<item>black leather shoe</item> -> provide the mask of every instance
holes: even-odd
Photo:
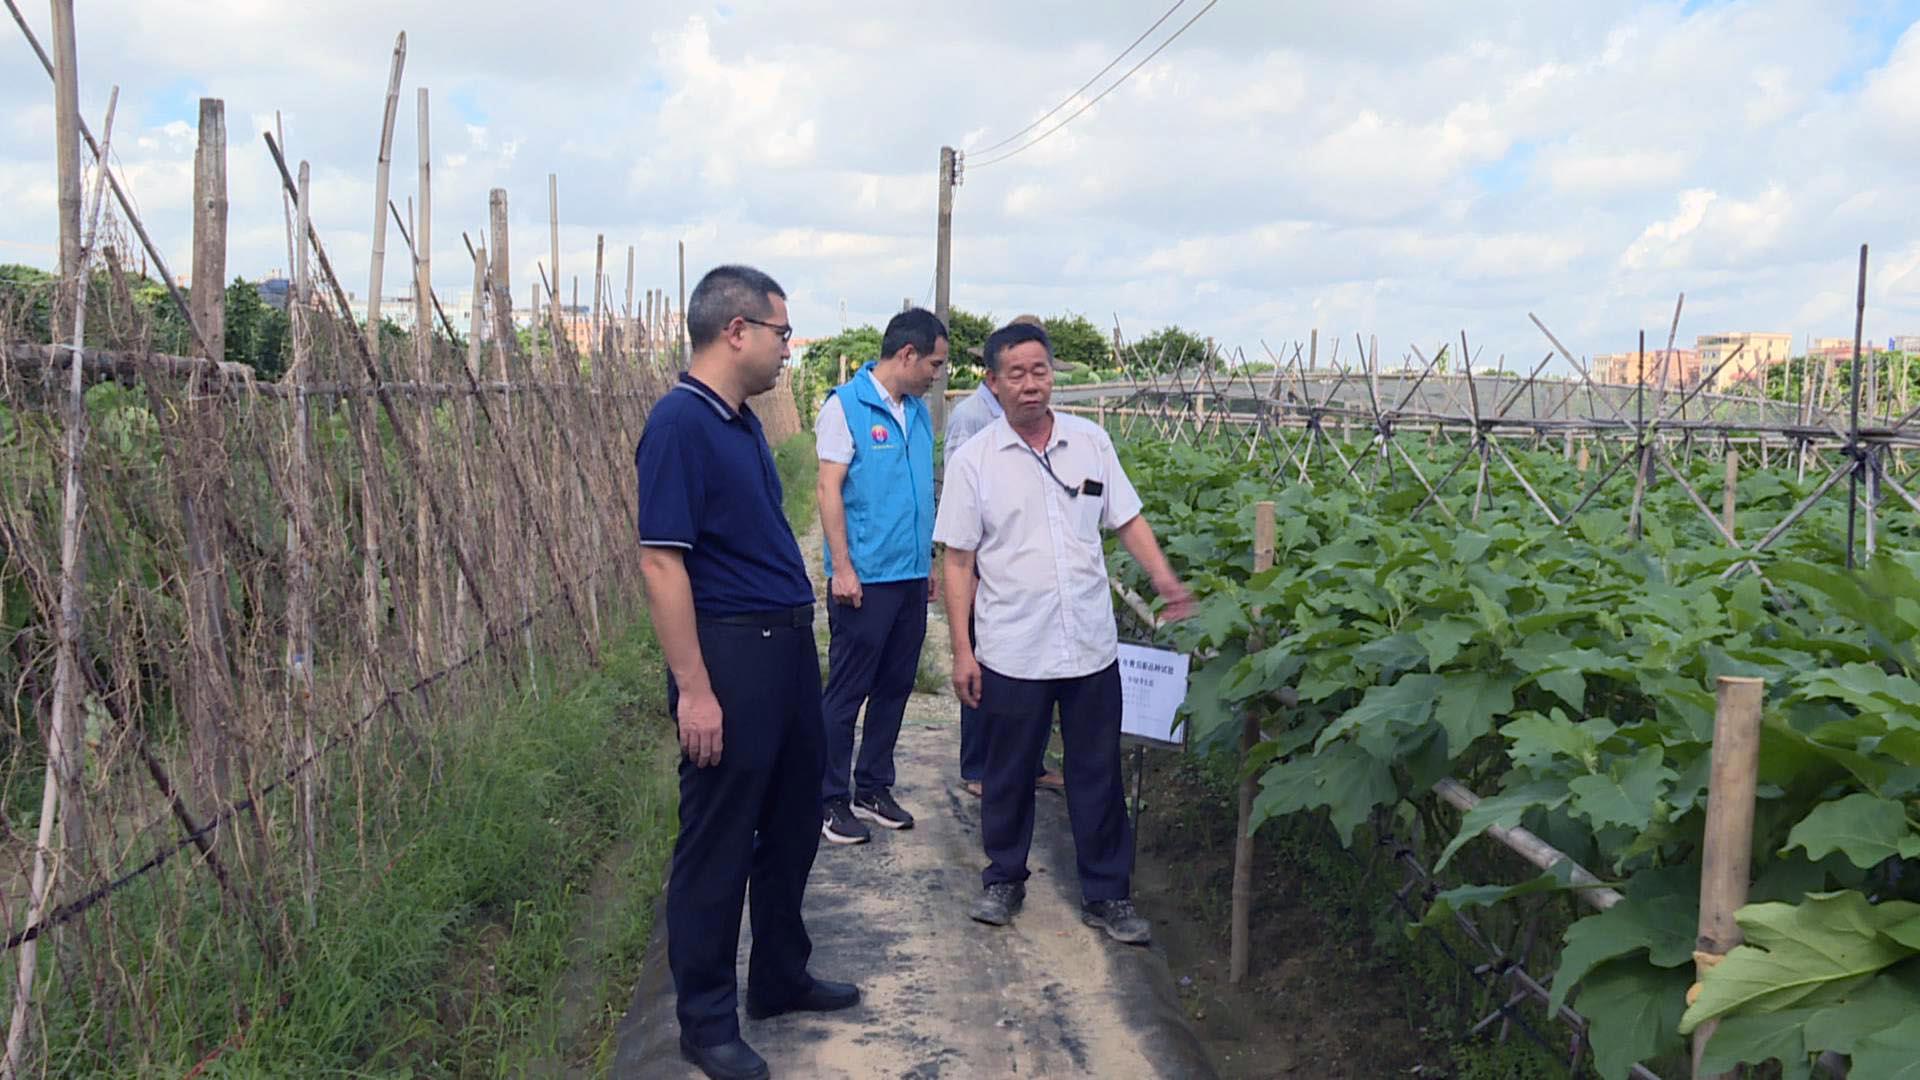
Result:
[[[749,999],[745,1010],[751,1019],[760,1020],[794,1012],[832,1012],[852,1007],[860,1001],[860,992],[855,984],[815,979],[810,989],[789,1003],[776,1008],[764,1006]]]
[[[737,1038],[729,1042],[709,1047],[696,1047],[683,1034],[679,1042],[683,1058],[700,1069],[711,1080],[766,1080],[770,1075],[766,1061],[743,1041]]]

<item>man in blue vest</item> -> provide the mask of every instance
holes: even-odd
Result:
[[[933,427],[923,397],[948,363],[948,330],[930,311],[911,309],[893,317],[884,331],[880,356],[827,396],[817,417],[818,494],[829,581],[829,672],[822,702],[827,764],[822,783],[822,838],[837,845],[860,844],[872,839],[867,823],[893,830],[911,829],[915,819],[893,799],[895,743],[914,684],[926,628],[934,516]],[[866,711],[857,764],[853,759],[856,722],[864,704]]]

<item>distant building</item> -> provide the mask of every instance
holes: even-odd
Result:
[[[1920,353],[1920,335],[1901,335],[1889,338],[1889,351],[1907,353]]]
[[[1698,336],[1695,342],[1702,377],[1712,379],[1711,390],[1722,392],[1731,390],[1740,384],[1756,384],[1768,369],[1786,361],[1793,355],[1792,336],[1785,333],[1740,332]]]
[[[1701,376],[1699,354],[1695,349],[1649,349],[1644,355],[1644,368],[1641,354],[1636,351],[1596,355],[1590,369],[1599,382],[1623,385],[1635,385],[1644,369],[1645,384],[1650,386],[1693,387]]]

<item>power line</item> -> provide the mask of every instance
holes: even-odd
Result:
[[[1051,109],[1024,128],[999,142],[973,152],[979,154],[989,154],[1003,146],[1016,141],[1073,102],[1143,42],[1187,1],[1178,0],[1170,8],[1131,44],[1084,84]]]
[[[983,161],[971,163],[974,168],[989,166],[1006,160],[1038,144],[1070,123],[1098,103],[1183,34],[1189,28],[1217,4],[1219,0],[1208,0],[1210,2],[1157,47],[1098,95],[1061,121],[1038,136],[1010,151]]]

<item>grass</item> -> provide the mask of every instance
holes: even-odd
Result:
[[[784,512],[796,536],[805,536],[816,523],[817,511],[816,483],[817,463],[814,435],[810,431],[791,436],[773,451],[784,495]]]
[[[83,987],[49,998],[80,1003],[47,1015],[48,1071],[64,1074],[248,1076],[505,1075],[610,1061],[614,1023],[637,976],[675,827],[676,784],[658,649],[642,626],[604,649],[604,664],[558,696],[529,696],[469,713],[458,726],[432,735],[432,752],[395,778],[403,798],[364,865],[354,854],[351,777],[341,777],[342,808],[312,927],[297,926],[294,959],[269,968],[222,912],[212,889],[196,889],[201,902],[177,915],[176,882],[127,892],[116,903],[111,931],[124,947],[118,960],[154,971],[149,1000],[84,1002]]]

